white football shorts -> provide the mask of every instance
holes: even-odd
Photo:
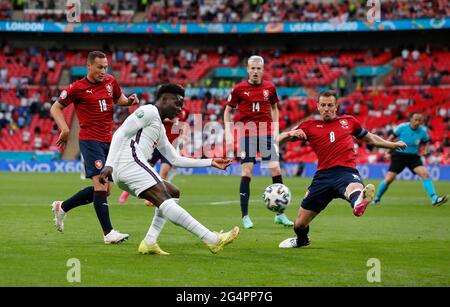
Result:
[[[143,160],[136,157],[135,161],[126,163],[120,163],[113,171],[113,181],[117,184],[119,188],[128,192],[135,196],[139,196],[141,193],[160,182],[163,182],[163,180],[158,173],[148,162]]]

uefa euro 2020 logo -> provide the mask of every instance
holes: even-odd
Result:
[[[66,5],[66,13],[67,21],[70,22],[80,22],[81,8],[81,4],[79,0],[67,0]]]

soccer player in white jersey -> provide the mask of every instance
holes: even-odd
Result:
[[[167,219],[189,231],[200,238],[208,247],[212,253],[217,253],[239,236],[239,227],[235,227],[227,233],[212,232],[196,220],[184,209],[178,205],[178,199],[174,198],[173,186],[163,180],[156,171],[147,161],[156,147],[171,164],[177,167],[206,167],[211,166],[224,170],[232,161],[220,158],[210,159],[193,159],[180,156],[168,140],[163,123],[164,118],[174,119],[182,110],[184,97],[184,89],[180,86],[173,84],[164,84],[157,91],[155,105],[146,105],[142,106],[129,116],[118,130],[114,133],[108,157],[104,168],[101,173],[101,180],[107,181],[108,176],[112,175],[114,182],[123,190],[127,191],[131,194],[152,202],[157,208],[151,225],[146,236],[139,246],[138,251],[143,254],[169,255],[159,247],[157,241],[158,237]]]

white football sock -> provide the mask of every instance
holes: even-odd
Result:
[[[147,244],[151,245],[156,243],[159,236],[165,224],[166,220],[166,219],[159,208],[156,208],[154,216],[152,222],[148,231],[144,239]]]
[[[144,239],[147,244],[151,245],[157,243],[157,240],[165,224],[166,220],[160,209],[156,206],[155,214],[149,229],[145,238]],[[179,198],[173,198],[174,201],[178,204],[179,204]]]
[[[165,201],[160,205],[159,209],[165,217],[175,224],[181,226],[201,239],[204,243],[208,244],[212,244],[218,242],[218,236],[214,233],[201,224],[195,219],[184,209],[176,203],[173,198]]]

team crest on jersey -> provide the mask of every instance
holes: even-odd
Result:
[[[339,121],[342,127],[342,128],[346,129],[350,128],[348,126],[348,121],[346,119],[342,119]]]
[[[245,151],[241,151],[240,155],[241,159],[245,159],[246,157],[246,152]]]
[[[269,99],[269,90],[265,89],[264,88],[263,93],[264,101],[268,101]]]
[[[113,93],[112,92],[113,89],[111,84],[107,84],[105,87],[109,95],[112,97]]]
[[[63,90],[60,95],[61,100],[62,99],[66,99],[67,97],[67,91],[65,90]]]
[[[96,160],[95,163],[95,167],[100,170],[101,170],[103,166],[103,162],[100,160]]]
[[[144,115],[144,111],[141,109],[137,109],[139,110],[136,110],[135,114],[137,118],[142,118]]]

